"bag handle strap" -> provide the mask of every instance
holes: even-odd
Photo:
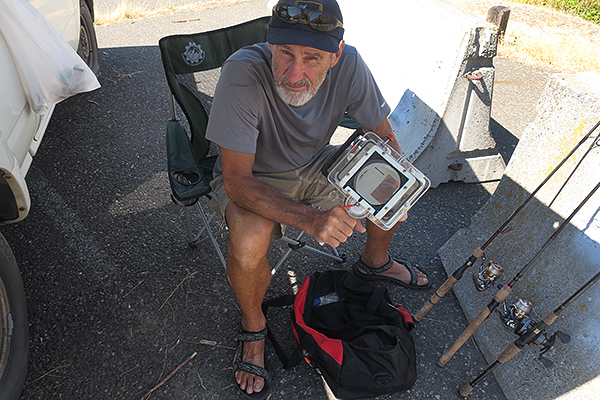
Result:
[[[261,307],[264,314],[268,311],[268,307],[281,307],[291,305],[295,302],[294,301],[295,295],[289,294],[290,295],[285,295],[275,298],[264,300]]]
[[[296,347],[290,356],[287,356],[280,343],[275,337],[271,329],[267,329],[267,335],[275,351],[283,365],[284,369],[288,369],[300,363],[303,357],[302,353],[302,349],[308,346],[311,339],[309,335],[306,335]],[[285,295],[280,297],[264,300],[261,306],[263,313],[266,318],[269,307],[282,307],[294,304],[295,295]]]
[[[384,294],[386,289],[382,287],[376,287],[369,299],[365,307],[365,311],[370,314],[374,314],[380,305]]]

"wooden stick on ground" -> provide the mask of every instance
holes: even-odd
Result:
[[[197,352],[195,352],[182,363],[172,372],[164,379],[158,384],[144,395],[140,400],[143,400],[149,397],[153,392],[159,388],[176,373],[184,366],[192,360],[197,354]]]
[[[202,20],[199,18],[191,18],[191,19],[173,20],[170,22],[175,23],[182,23],[196,21]]]

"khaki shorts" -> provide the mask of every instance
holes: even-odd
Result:
[[[286,196],[299,202],[322,208],[329,209],[336,205],[343,205],[344,199],[342,195],[327,179],[320,171],[330,155],[336,151],[338,147],[329,145],[323,149],[306,165],[294,170],[277,173],[257,173],[253,176],[258,180],[273,187]],[[210,202],[210,207],[216,212],[223,216],[230,201],[224,186],[222,177],[216,177],[210,184],[213,191],[216,195]],[[280,240],[286,228],[284,224],[275,223],[272,235],[272,240]]]

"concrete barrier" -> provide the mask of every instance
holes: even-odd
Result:
[[[356,0],[341,0],[340,4],[344,17],[346,42],[357,47],[370,68],[392,110],[390,120],[407,156],[432,182],[432,187],[451,180],[474,182],[500,179],[505,165],[489,132],[489,123],[494,75],[492,59],[496,54],[498,32],[496,27],[480,18],[465,14],[450,5],[428,0],[377,0],[372,7]]]
[[[481,246],[581,139],[600,118],[600,75],[591,72],[573,75],[559,74],[552,76],[538,103],[536,121],[527,127],[493,196],[473,218],[470,227],[456,233],[438,252],[449,275],[460,266],[477,247]],[[549,335],[557,330],[568,333],[573,339],[567,344],[558,343],[546,356],[556,364],[549,370],[536,360],[540,346],[529,346],[521,354],[495,370],[495,374],[508,399],[597,399],[600,385],[600,283],[590,289],[560,315],[559,319],[548,329]],[[556,229],[600,180],[600,147],[594,148],[583,160],[573,175],[569,176],[600,132],[600,127],[538,193],[509,226],[507,231],[488,246],[486,257],[505,267],[505,284],[525,265],[530,261]],[[534,304],[538,318],[555,309],[600,270],[600,193],[597,192],[576,215],[571,222],[542,254],[513,289],[506,303],[511,305],[519,298],[526,298]],[[518,337],[504,326],[497,315],[491,315],[473,336],[490,364],[507,345]],[[477,292],[469,275],[464,277],[453,289],[470,322],[492,299],[497,289],[491,289],[483,293]],[[470,271],[478,272],[479,262]],[[429,315],[435,319],[435,307]],[[475,377],[464,377],[466,383]],[[456,339],[448,338],[448,346]],[[446,368],[453,366],[451,359]]]

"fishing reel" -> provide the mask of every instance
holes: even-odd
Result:
[[[346,197],[344,209],[352,216],[357,219],[367,217],[382,229],[387,230],[391,229],[425,192],[430,187],[430,182],[426,176],[415,168],[404,156],[400,154],[387,143],[394,139],[392,135],[385,141],[372,132],[368,132],[363,135],[359,136],[345,149],[327,176],[329,181]]]
[[[522,323],[525,319],[529,318],[531,311],[533,311],[533,307],[532,303],[525,299],[520,299],[515,303],[507,306],[505,302],[503,304],[503,312],[497,310],[504,325],[512,329],[516,328],[518,324]]]
[[[548,335],[544,328],[538,333],[536,333],[535,337],[529,344],[541,345],[540,353],[537,359],[546,367],[549,368],[553,366],[553,362],[542,356],[553,348],[557,338],[564,344],[569,343],[571,339],[569,335],[560,331],[557,331],[551,335]],[[520,321],[516,324],[514,332],[521,338],[528,334],[537,330],[536,323],[533,319],[528,317]]]
[[[484,267],[485,255],[483,253],[481,265],[478,273],[473,275],[473,279],[475,286],[478,291],[484,291],[493,285],[504,272],[503,268],[498,264],[491,261],[488,262],[487,266]]]

